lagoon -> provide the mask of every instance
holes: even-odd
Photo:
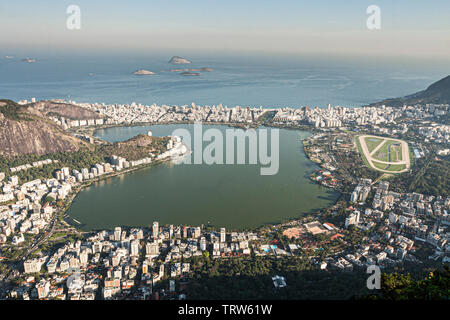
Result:
[[[339,196],[338,192],[328,189],[316,184],[309,179],[309,174],[318,167],[308,159],[303,151],[301,140],[309,136],[309,132],[297,130],[280,129],[279,170],[277,175],[260,176],[260,165],[243,164],[239,165],[175,164],[169,162],[107,179],[94,183],[80,192],[73,202],[68,212],[71,217],[81,222],[83,230],[108,229],[118,226],[148,226],[154,221],[164,224],[185,225],[195,226],[208,224],[235,230],[255,227],[299,217],[334,203]],[[183,124],[181,125],[162,125],[119,127],[102,129],[95,132],[95,136],[111,142],[126,140],[138,134],[150,131],[156,136],[170,136],[174,130],[182,128],[189,130],[193,136],[193,125]],[[229,127],[216,125],[204,125],[202,129],[215,128],[223,132]]]

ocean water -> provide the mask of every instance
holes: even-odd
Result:
[[[0,51],[0,97],[14,100],[35,98],[40,99],[60,98],[82,102],[126,103],[135,102],[149,104],[155,103],[173,105],[191,104],[210,105],[221,103],[228,106],[298,107],[307,105],[325,107],[328,103],[350,107],[359,106],[386,98],[406,95],[424,89],[430,84],[445,76],[448,69],[438,62],[379,59],[370,58],[364,59],[349,58],[250,54],[236,55],[191,53],[183,56],[193,61],[187,68],[211,67],[213,72],[202,72],[200,76],[187,77],[167,70],[184,67],[179,65],[170,65],[168,61],[172,55],[180,53],[164,53],[134,54],[130,53],[78,54],[59,54],[37,53],[33,55],[18,54],[12,59],[4,58],[8,53]],[[157,73],[156,75],[146,76],[136,76],[131,73],[142,67]],[[36,63],[25,63],[20,60],[29,56],[36,58]]]

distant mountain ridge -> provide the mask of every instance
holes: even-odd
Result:
[[[370,105],[387,105],[395,107],[400,107],[405,104],[409,105],[420,104],[426,104],[430,103],[435,104],[450,104],[450,75],[430,85],[427,89],[404,97],[398,98],[394,98],[386,99],[382,101],[375,103]]]

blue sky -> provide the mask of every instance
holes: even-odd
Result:
[[[105,1],[101,0],[81,1],[50,0],[30,1],[2,1],[0,5],[0,46],[4,48],[40,48],[46,50],[78,49],[83,50],[132,50],[171,49],[280,52],[307,53],[380,55],[404,55],[434,57],[450,57],[450,0],[370,0],[321,1],[285,0],[239,0],[155,0]],[[81,30],[69,31],[66,27],[66,7],[72,3],[81,7]],[[381,8],[381,30],[371,31],[366,28],[366,8],[374,3]]]

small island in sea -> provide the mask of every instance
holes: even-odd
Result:
[[[135,75],[155,75],[155,73],[151,71],[144,69],[140,69],[132,73]]]
[[[213,69],[209,67],[204,67],[200,68],[195,68],[187,69],[189,68],[179,69],[172,69],[168,71],[172,72],[209,72],[213,71]]]
[[[173,56],[169,61],[170,64],[190,64],[191,62],[191,61],[185,58],[178,56]]]
[[[180,75],[185,76],[200,76],[200,73],[196,72],[184,71],[186,72],[181,72]]]

